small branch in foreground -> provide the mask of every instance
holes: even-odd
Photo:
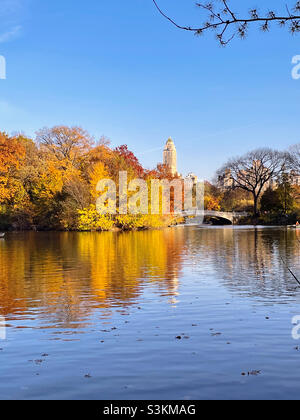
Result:
[[[269,31],[271,22],[276,22],[282,27],[288,26],[290,32],[293,34],[300,32],[300,0],[296,2],[293,8],[294,14],[290,12],[289,6],[286,6],[287,14],[281,16],[274,11],[268,11],[266,15],[261,15],[258,9],[251,9],[248,16],[244,18],[240,18],[228,5],[228,0],[214,0],[206,4],[196,2],[196,6],[208,14],[208,20],[198,27],[184,26],[179,24],[173,19],[168,16],[160,7],[157,0],[152,0],[159,13],[173,25],[179,29],[192,32],[196,35],[201,35],[208,30],[212,30],[216,32],[216,38],[222,46],[226,46],[236,35],[243,39],[247,34],[249,26],[254,23],[259,23],[262,31]],[[220,3],[219,8],[216,3]]]

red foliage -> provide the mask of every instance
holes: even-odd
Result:
[[[143,177],[144,173],[144,170],[142,166],[137,158],[134,154],[134,153],[129,150],[127,145],[122,145],[116,148],[115,147],[115,152],[124,159],[129,166],[132,167],[139,177]]]

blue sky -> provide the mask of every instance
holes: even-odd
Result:
[[[299,116],[300,81],[291,79],[292,57],[300,54],[300,36],[293,37],[284,30],[275,29],[266,35],[253,28],[245,41],[234,40],[226,49],[221,48],[211,34],[198,38],[174,28],[157,13],[151,0],[20,0],[1,0],[0,19],[0,55],[5,56],[7,63],[7,80],[0,80],[0,129],[10,132],[22,131],[31,136],[40,128],[59,124],[80,125],[96,137],[104,135],[110,138],[113,145],[128,144],[146,167],[154,167],[163,157],[160,149],[170,135],[177,145],[179,170],[184,173],[192,171],[207,179],[232,155],[238,155],[256,147],[267,146],[282,149],[300,141]],[[161,7],[182,24],[202,22],[201,15],[194,5],[194,0],[158,0]],[[277,7],[284,6],[286,1],[276,1]],[[262,1],[266,8],[275,1]],[[244,2],[251,6],[252,0]]]

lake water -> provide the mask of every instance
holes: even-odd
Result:
[[[6,319],[6,340],[0,339],[0,399],[252,399],[256,398],[287,399],[298,399],[300,378],[300,341],[292,338],[292,318],[300,313],[300,287],[285,266],[286,263],[295,274],[300,276],[300,231],[275,228],[230,227],[220,228],[179,227],[160,231],[117,233],[9,233],[4,240],[0,240],[0,314]]]

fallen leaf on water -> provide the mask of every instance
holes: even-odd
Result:
[[[256,376],[261,374],[261,371],[259,370],[254,370],[249,372],[248,371],[248,376]]]

